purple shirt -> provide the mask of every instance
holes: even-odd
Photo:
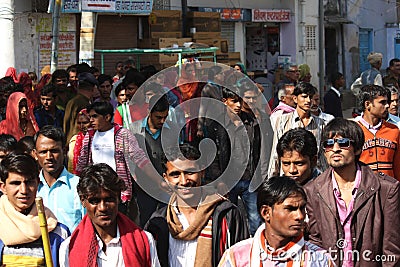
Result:
[[[336,202],[337,208],[339,215],[340,220],[343,228],[344,234],[345,235],[344,240],[337,242],[337,245],[341,246],[344,255],[343,262],[343,267],[354,267],[352,256],[352,249],[351,223],[353,215],[354,200],[359,186],[361,181],[361,169],[357,164],[357,169],[354,187],[352,190],[352,198],[350,202],[348,207],[346,207],[346,204],[342,197],[336,179],[332,170],[332,177],[333,191]]]

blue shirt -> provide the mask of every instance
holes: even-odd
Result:
[[[79,181],[79,177],[68,172],[65,167],[55,183],[50,188],[48,185],[43,176],[43,170],[41,171],[39,176],[40,180],[37,195],[42,197],[44,205],[50,209],[54,213],[58,220],[60,222],[68,227],[72,233],[74,230],[85,215],[85,211],[81,204],[76,188]]]
[[[159,129],[153,134],[150,129],[148,123],[148,118],[149,118],[148,116],[142,120],[142,128],[145,128],[146,132],[155,140],[159,137],[161,133],[161,129]],[[167,122],[165,122],[163,126],[163,127],[170,128]]]
[[[41,107],[35,110],[34,113],[35,118],[38,125],[40,129],[44,126],[49,125],[51,125],[55,127],[63,129],[64,111],[61,110],[56,107],[55,110],[55,117],[52,116],[50,112],[46,111],[42,105]]]
[[[396,116],[389,113],[388,117],[386,121],[390,123],[395,124],[400,130],[400,118]]]

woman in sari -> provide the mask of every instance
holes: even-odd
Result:
[[[0,134],[9,134],[13,136],[18,140],[25,136],[33,136],[39,129],[32,111],[33,110],[28,107],[28,103],[26,95],[20,92],[15,92],[10,95],[7,103],[6,114],[6,119],[0,122]]]

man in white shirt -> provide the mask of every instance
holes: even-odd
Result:
[[[335,118],[333,115],[322,112],[321,108],[320,107],[320,96],[318,92],[319,91],[316,91],[311,100],[311,109],[310,107],[311,114],[312,114],[322,119],[325,123],[326,124],[331,120]]]
[[[60,266],[111,266],[115,267],[134,266],[160,266],[157,255],[154,241],[152,235],[142,230],[127,217],[118,211],[118,204],[120,200],[120,195],[125,186],[123,181],[111,167],[103,163],[89,166],[83,170],[77,189],[83,206],[87,209],[87,214],[74,232],[71,237],[65,240],[60,247]]]
[[[296,104],[293,99],[293,95],[294,87],[296,87],[292,84],[284,84],[278,91],[279,104],[278,105],[275,109],[273,109],[270,117],[271,123],[271,124],[274,128],[277,118],[281,116],[284,114],[292,112],[295,110]]]

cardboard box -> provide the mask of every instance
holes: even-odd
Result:
[[[192,38],[197,40],[206,39],[216,39],[221,38],[221,33],[219,32],[197,32],[195,33],[191,33],[187,35],[191,37]]]
[[[143,30],[143,36],[146,38],[153,38],[172,37],[170,36],[161,36],[157,33],[174,32],[180,32],[179,36],[172,36],[175,37],[181,37],[182,25],[181,11],[177,10],[155,10],[149,15],[147,20],[142,20]]]
[[[139,48],[146,48],[153,49],[168,48],[173,47],[173,45],[183,46],[184,43],[193,41],[192,40],[192,38],[145,38],[147,39],[143,39],[139,40],[138,45]]]
[[[228,52],[228,58],[231,59],[235,59],[239,60],[241,59],[240,52]]]
[[[157,38],[155,39],[145,39],[139,40],[138,45],[139,48],[148,49],[153,49],[170,48],[174,45],[183,46],[183,44],[187,42],[191,42],[193,40],[190,38]],[[148,62],[166,63],[173,62],[177,62],[178,58],[178,54],[146,54],[141,56],[141,60]]]
[[[221,16],[219,12],[188,12],[187,15],[187,32],[190,33],[190,29],[192,28],[196,28],[196,32],[220,32],[221,30],[221,20],[220,16]]]
[[[228,48],[229,48],[227,39],[223,39],[217,38],[215,39],[201,39],[195,40],[194,38],[193,42],[198,43],[205,44],[211,47],[217,47],[220,49],[218,49],[216,54],[219,55],[224,54],[228,55]]]
[[[178,60],[178,55],[176,54],[145,54],[140,56],[140,61],[143,62],[151,62],[164,64],[165,63],[176,63]]]
[[[149,36],[145,37],[148,38],[181,38],[182,36],[182,32],[151,32]]]

